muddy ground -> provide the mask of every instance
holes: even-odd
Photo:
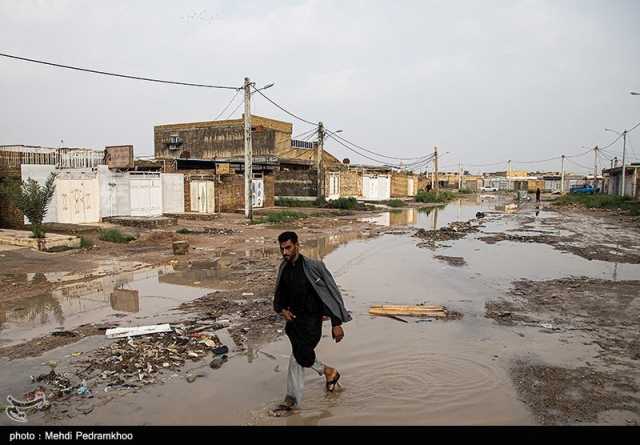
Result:
[[[541,424],[576,424],[591,423],[640,424],[640,280],[609,280],[572,276],[553,280],[535,281],[525,279],[513,281],[507,296],[486,303],[486,317],[491,318],[501,325],[515,329],[521,326],[538,327],[540,332],[561,337],[561,341],[567,343],[579,342],[585,345],[596,345],[598,350],[593,360],[575,364],[575,367],[560,367],[533,360],[515,360],[511,367],[512,378],[520,395]],[[587,259],[609,262],[637,264],[639,260],[640,234],[638,219],[613,212],[575,208],[567,209],[550,207],[554,214],[542,220],[527,216],[519,217],[520,226],[509,231],[519,233],[498,233],[478,238],[490,244],[502,241],[542,243]]]
[[[135,235],[137,239],[125,245],[99,241],[96,230],[83,230],[82,235],[96,244],[92,248],[56,253],[44,253],[21,249],[0,249],[3,269],[0,275],[0,315],[35,321],[56,309],[56,300],[87,284],[111,277],[161,268],[163,283],[207,289],[198,297],[183,299],[158,319],[148,314],[116,313],[63,330],[50,323],[49,333],[25,338],[0,336],[0,357],[12,362],[44,355],[95,339],[95,345],[74,352],[56,369],[72,381],[74,392],[53,390],[52,404],[47,413],[47,421],[52,423],[82,415],[148,385],[167,384],[176,377],[194,384],[215,355],[201,353],[209,346],[229,345],[229,356],[258,354],[251,345],[274,342],[283,335],[283,322],[272,310],[271,300],[279,255],[275,238],[282,230],[296,230],[300,236],[305,254],[321,258],[343,244],[387,234],[414,236],[418,246],[433,249],[435,260],[461,271],[472,267],[463,256],[434,254],[450,242],[478,238],[489,249],[504,242],[543,244],[571,255],[607,263],[640,264],[640,231],[638,219],[612,212],[546,206],[540,218],[530,203],[515,213],[491,212],[467,222],[455,222],[433,230],[408,228],[406,224],[382,226],[367,219],[372,212],[347,212],[313,209],[296,209],[310,217],[280,225],[247,225],[241,214],[226,214],[206,220],[178,220],[178,225],[155,230],[120,227],[122,231]],[[539,424],[611,423],[616,424],[640,424],[640,278],[622,281],[571,276],[550,280],[514,279],[507,293],[487,301],[484,315],[502,328],[524,338],[519,327],[536,328],[542,335],[559,336],[560,342],[598,347],[598,353],[589,361],[561,367],[527,355],[508,362],[509,375],[521,401],[530,409]],[[185,339],[163,334],[130,345],[124,340],[104,342],[106,328],[167,322],[183,327]],[[184,239],[191,244],[188,255],[173,256],[171,242]],[[154,359],[134,363],[128,348],[153,351]],[[512,223],[507,230],[491,232],[485,228],[490,222],[502,220]],[[102,362],[127,363],[127,368],[112,375]],[[75,392],[84,378],[93,398]],[[167,361],[176,349],[183,360]],[[227,319],[230,327],[213,326]],[[0,328],[9,320],[0,317]]]

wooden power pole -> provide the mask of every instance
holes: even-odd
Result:
[[[251,117],[251,83],[249,78],[245,76],[244,83],[244,148],[245,160],[244,164],[245,180],[245,217],[252,220],[252,152],[252,140]]]

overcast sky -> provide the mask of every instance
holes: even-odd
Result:
[[[525,165],[518,162],[579,153],[596,144],[604,145],[616,136],[602,131],[606,127],[622,130],[640,122],[640,96],[630,96],[629,91],[640,91],[640,2],[636,0],[466,1],[111,1],[107,2],[0,0],[0,52],[108,71],[190,82],[239,86],[247,75],[260,86],[274,81],[276,85],[264,93],[309,121],[323,121],[328,128],[344,130],[343,137],[379,153],[402,157],[426,156],[436,144],[445,155],[440,164],[445,168],[462,160],[463,166],[503,161],[501,165],[483,167],[488,171],[506,169],[506,159],[514,159],[513,168],[560,169],[559,161]],[[153,155],[153,126],[157,124],[212,120],[229,102],[235,92],[154,84],[76,72],[0,58],[0,144],[60,145],[102,148],[106,145],[133,144],[137,155]],[[255,96],[253,113],[294,122],[294,135],[311,128],[285,115],[259,96]],[[340,158],[349,157],[354,163],[369,161],[330,141],[326,148]],[[640,128],[630,134],[632,156],[640,161]],[[593,153],[573,160],[587,167],[593,167]],[[623,151],[620,143],[610,149],[610,156]],[[580,172],[585,170],[569,163],[568,168]],[[239,103],[240,95],[224,116]]]

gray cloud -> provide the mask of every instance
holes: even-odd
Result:
[[[609,142],[613,135],[602,131],[605,126],[620,129],[640,121],[640,97],[629,96],[629,90],[640,90],[640,3],[635,1],[384,1],[211,2],[136,2],[0,1],[0,39],[3,52],[112,71],[194,82],[240,85],[245,75],[260,84],[277,83],[267,94],[309,120],[323,120],[329,128],[344,130],[344,136],[375,151],[398,156],[416,156],[430,152],[435,144],[450,153],[441,164],[478,164],[503,160],[532,160],[585,151],[580,147]],[[137,155],[152,154],[154,124],[212,119],[229,101],[234,92],[150,84],[67,71],[1,59],[0,98],[1,145],[14,143],[56,145],[64,138],[65,145],[101,147],[105,145],[134,143]],[[257,96],[254,113],[292,120]],[[360,163],[364,159],[331,142],[327,149]],[[527,166],[559,169],[559,161]],[[630,137],[638,140],[634,155],[640,156],[640,129]],[[294,121],[294,134],[309,127]],[[590,167],[591,155],[575,160]]]

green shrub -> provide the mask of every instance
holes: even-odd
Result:
[[[638,216],[640,215],[640,202],[632,200],[631,198],[605,194],[574,194],[570,193],[562,196],[554,201],[554,205],[566,205],[577,204],[582,205],[588,208],[613,209],[620,209],[628,211],[631,215]]]
[[[287,210],[283,210],[278,212],[270,213],[262,217],[254,219],[253,224],[263,224],[265,223],[270,224],[281,223],[290,221],[298,219],[306,218],[308,216],[303,213]]]
[[[474,193],[471,189],[463,188],[458,191],[459,194],[472,194]]]
[[[2,197],[6,196],[27,218],[31,225],[31,230],[34,238],[45,238],[45,230],[42,224],[50,203],[55,191],[55,183],[56,173],[51,173],[43,187],[38,182],[31,178],[26,181],[8,181],[3,183],[0,189],[0,194]]]
[[[117,229],[105,229],[99,231],[99,239],[103,241],[118,243],[127,243],[131,241],[136,239],[135,237],[127,234],[124,234]]]
[[[358,208],[358,203],[356,197],[351,197],[347,198],[339,198],[335,200],[331,200],[327,202],[327,206],[330,208],[346,210],[353,210]]]
[[[94,242],[92,240],[81,236],[80,238],[81,240],[80,247],[83,248],[90,248],[94,246]]]
[[[396,208],[406,207],[406,203],[403,201],[399,199],[393,199],[386,202],[386,203],[389,207]]]
[[[455,198],[455,194],[449,191],[441,191],[437,193],[434,191],[425,192],[427,191],[419,191],[415,198],[416,202],[429,203],[444,203],[449,201]]]
[[[275,206],[286,207],[319,207],[319,199],[313,200],[304,200],[285,198],[279,198],[275,200]]]

